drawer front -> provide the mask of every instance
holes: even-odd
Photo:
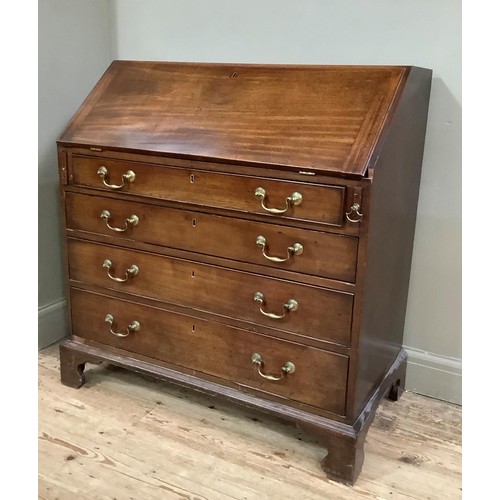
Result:
[[[73,156],[72,165],[73,183],[78,185],[185,203],[267,215],[276,219],[281,217],[301,220],[314,221],[335,226],[342,226],[344,216],[344,198],[345,188],[341,186],[325,186],[295,182],[202,171],[100,158]],[[258,188],[265,191],[262,202],[267,209],[286,210],[283,214],[272,213],[261,206],[261,199],[255,195]],[[286,202],[295,193],[300,193],[301,203]],[[134,181],[128,182],[123,180],[123,175],[130,171],[134,173]],[[107,174],[102,178],[97,172],[103,166]],[[124,186],[120,188],[108,188],[103,182],[115,186]]]
[[[224,316],[234,318],[309,337],[349,345],[353,299],[352,294],[330,290],[189,261],[69,239],[68,246],[70,280],[93,284]],[[284,317],[271,318],[263,313]],[[111,278],[127,280],[119,283]]]
[[[197,319],[96,294],[73,289],[71,293],[73,334],[82,337],[189,369],[317,407],[343,415],[345,410],[345,399],[348,365],[348,357],[212,322]],[[259,354],[264,362],[259,368],[263,374],[279,378],[282,374],[281,368],[288,362],[293,363],[295,370],[276,381],[264,379],[257,371],[257,366],[251,362],[253,353]],[[113,334],[111,330],[116,334],[127,335],[121,338]]]
[[[355,282],[358,239],[353,237],[226,217],[103,197],[66,193],[67,228],[114,236],[246,262],[350,282]],[[276,263],[275,258],[288,260]],[[110,214],[106,219],[101,216],[105,213]],[[301,249],[295,254],[296,247]],[[260,245],[256,242],[259,237]]]

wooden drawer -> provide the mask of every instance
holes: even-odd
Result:
[[[350,338],[353,298],[351,294],[209,265],[110,246],[68,239],[69,272],[70,280],[97,285],[224,316],[238,319],[305,336],[342,344],[349,345]],[[297,310],[285,312],[285,304],[292,304],[291,299],[297,302]],[[265,303],[261,305],[253,299],[258,291],[264,295]],[[285,316],[280,319],[269,318],[261,312],[260,307],[266,312]],[[108,272],[115,278],[124,279],[129,276],[126,282],[117,282],[108,277]],[[138,268],[138,274],[126,273],[134,266]],[[111,269],[102,266],[106,260],[111,261]]]
[[[71,289],[73,335],[85,338],[164,361],[179,366],[284,397],[343,415],[345,410],[345,399],[348,365],[348,357],[208,321],[201,320],[97,294]],[[268,381],[261,377],[252,361],[252,353],[259,353],[264,361],[261,372],[280,377],[282,365],[291,361],[295,366],[295,372],[285,375],[280,381]],[[116,333],[127,334],[127,329],[134,321],[139,322],[139,329],[124,337],[117,337],[110,332],[111,327]],[[104,320],[109,313],[112,317],[109,323]]]
[[[246,262],[263,265],[278,269],[284,269],[349,282],[355,282],[358,238],[353,237],[226,217],[98,196],[66,193],[67,228],[72,229],[103,234]],[[256,243],[258,236],[264,237],[266,241],[264,250],[269,257],[287,258],[291,255],[286,250],[297,243],[303,246],[301,255],[293,255],[285,262],[273,262],[264,256],[262,250]],[[133,215],[137,216],[138,221],[135,226],[126,222]],[[111,216],[105,220],[100,216],[106,210]],[[107,227],[126,229],[120,232]]]
[[[318,222],[334,226],[342,226],[344,219],[344,204],[345,186],[330,186],[270,179],[179,168],[104,158],[90,157],[74,155],[72,159],[73,184],[83,186],[185,203],[266,215],[274,219],[285,218]],[[286,199],[294,193],[300,193],[303,201],[290,207],[282,214],[269,213],[261,205],[261,201],[255,194],[258,187],[265,190],[264,204],[268,207],[282,210],[287,207]],[[135,175],[133,182],[124,182],[121,177],[131,170]],[[97,173],[101,167],[105,167],[108,176],[103,180]],[[124,184],[121,189],[113,189],[105,186],[104,180],[109,184],[117,186]]]

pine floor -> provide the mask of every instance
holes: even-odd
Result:
[[[87,384],[78,390],[63,386],[59,380],[58,351],[55,345],[39,353],[39,498],[50,500],[95,499],[104,500],[207,499],[272,500],[359,499],[461,499],[461,407],[406,392],[398,403],[383,401],[366,439],[364,468],[354,488],[327,480],[319,464],[326,453],[324,448],[292,426],[276,419],[229,404],[115,367],[87,365]]]

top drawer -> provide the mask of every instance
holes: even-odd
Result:
[[[343,224],[345,186],[327,186],[230,174],[211,172],[112,159],[80,156],[74,155],[72,163],[73,184],[88,187],[192,204],[299,220],[312,221],[339,227]]]

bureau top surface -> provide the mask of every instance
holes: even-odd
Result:
[[[290,66],[114,61],[76,113],[59,139],[59,144],[113,148],[200,160],[207,159],[245,165],[269,165],[280,168],[306,168],[325,173],[363,176],[397,103],[411,67],[403,66]]]

